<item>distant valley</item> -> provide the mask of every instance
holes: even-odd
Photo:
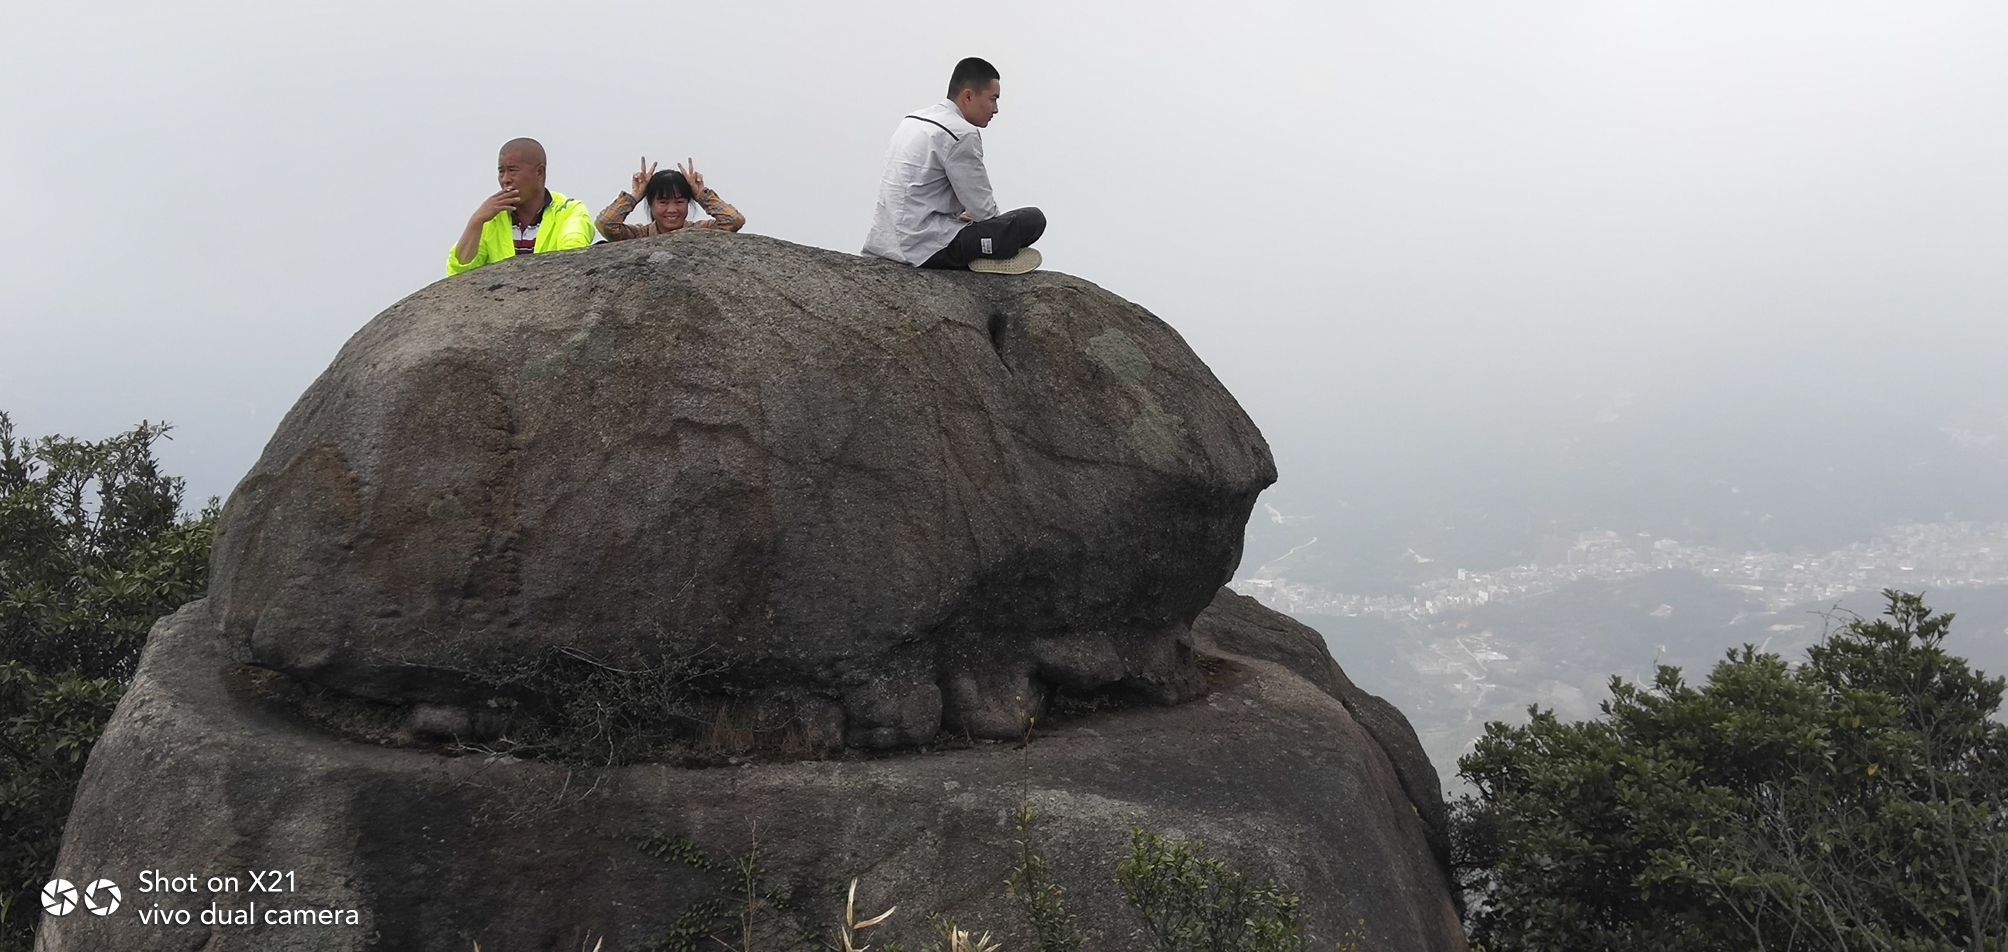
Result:
[[[1432,577],[1397,591],[1347,594],[1300,580],[1286,555],[1263,565],[1247,565],[1233,587],[1322,631],[1335,657],[1359,685],[1394,702],[1411,720],[1449,789],[1457,787],[1455,763],[1492,719],[1521,723],[1532,703],[1571,719],[1596,716],[1611,676],[1647,679],[1655,662],[1680,666],[1696,681],[1727,651],[1747,643],[1794,658],[1851,611],[1868,617],[1881,611],[1883,586],[1925,592],[1933,608],[1958,614],[1949,648],[1989,673],[2008,672],[2008,523],[1946,523],[1901,525],[1887,534],[1820,553],[1743,552],[1605,531],[1582,532],[1542,561],[1481,571],[1438,566],[1425,552],[1408,555]]]

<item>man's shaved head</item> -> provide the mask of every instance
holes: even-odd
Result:
[[[519,137],[504,143],[497,155],[505,158],[513,155],[522,159],[528,163],[541,166],[547,162],[544,147],[536,139]]]
[[[497,172],[498,182],[504,190],[513,190],[521,195],[524,204],[516,208],[514,212],[519,219],[536,221],[541,212],[545,197],[546,155],[543,146],[536,140],[528,138],[516,138],[504,143],[498,153]]]

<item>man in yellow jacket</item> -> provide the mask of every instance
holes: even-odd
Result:
[[[582,203],[545,188],[546,156],[542,145],[532,138],[516,138],[502,145],[498,159],[498,182],[502,189],[484,201],[474,213],[455,247],[450,251],[447,271],[449,278],[519,254],[544,253],[584,248],[592,243],[596,234],[591,213]]]

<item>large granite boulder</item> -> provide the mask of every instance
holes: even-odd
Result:
[[[1079,279],[1047,272],[1013,279],[914,270],[762,238],[701,233],[511,262],[433,285],[396,304],[359,332],[295,406],[221,514],[214,569],[213,611],[253,662],[356,697],[453,706],[492,702],[524,655],[558,646],[616,669],[704,662],[703,688],[768,720],[878,748],[923,743],[943,728],[980,737],[1015,737],[1053,691],[1120,692],[1170,704],[1197,693],[1187,627],[1237,565],[1246,515],[1276,473],[1262,435],[1175,331],[1142,309]]]
[[[1133,827],[1192,838],[1246,874],[1277,881],[1303,898],[1302,920],[1313,949],[1463,950],[1465,941],[1406,762],[1427,764],[1414,744],[1378,736],[1331,678],[1292,670],[1324,655],[1321,643],[1267,610],[1226,594],[1201,620],[1213,689],[1202,699],[1174,707],[1138,706],[1040,725],[1028,743],[978,743],[922,753],[697,769],[645,764],[604,770],[354,743],[298,723],[274,673],[249,663],[240,642],[224,636],[209,603],[196,602],[157,626],[133,687],[92,755],[55,872],[79,886],[103,876],[120,884],[127,905],[112,916],[44,917],[37,952],[468,952],[577,951],[604,937],[606,952],[652,948],[703,902],[725,899],[723,934],[738,935],[733,863],[755,849],[771,895],[756,912],[766,950],[803,931],[833,940],[849,880],[858,876],[861,916],[900,906],[871,944],[928,948],[930,913],[994,934],[1013,952],[1035,948],[1028,919],[1003,884],[1020,855],[1015,817],[1024,802],[1038,811],[1035,835],[1094,952],[1144,952],[1152,947],[1114,879]],[[138,894],[143,870],[199,880],[188,892]],[[143,924],[135,910],[188,911],[188,925]],[[252,891],[252,870],[271,883],[278,870],[284,891]],[[211,893],[210,875],[238,877],[233,891]],[[718,868],[698,870],[687,861],[701,851]],[[213,906],[227,924],[201,922]]]
[[[1262,437],[1177,334],[1142,310],[1067,275],[932,273],[745,236],[693,234],[505,262],[419,292],[362,329],[294,409],[222,515],[211,593],[156,626],[132,686],[90,758],[54,876],[121,884],[121,910],[43,919],[41,952],[97,950],[578,950],[589,935],[622,952],[718,926],[738,907],[736,858],[756,858],[758,949],[806,932],[830,940],[853,876],[867,915],[897,901],[902,912],[872,943],[921,946],[934,913],[1031,949],[1030,925],[1002,883],[1020,857],[1022,806],[1094,951],[1148,947],[1113,877],[1134,827],[1191,837],[1244,871],[1299,894],[1313,948],[1463,949],[1442,858],[1442,804],[1435,777],[1401,714],[1348,682],[1315,632],[1225,590],[1253,498],[1275,475]],[[610,744],[715,704],[716,716],[668,748]]]

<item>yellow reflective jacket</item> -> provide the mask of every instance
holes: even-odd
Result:
[[[551,191],[549,204],[543,213],[534,247],[536,254],[584,248],[593,243],[596,235],[593,215],[585,205],[558,192]],[[458,261],[455,253],[458,243],[449,248],[447,271],[449,278],[515,256],[513,214],[506,210],[484,224],[474,260],[465,263]]]

